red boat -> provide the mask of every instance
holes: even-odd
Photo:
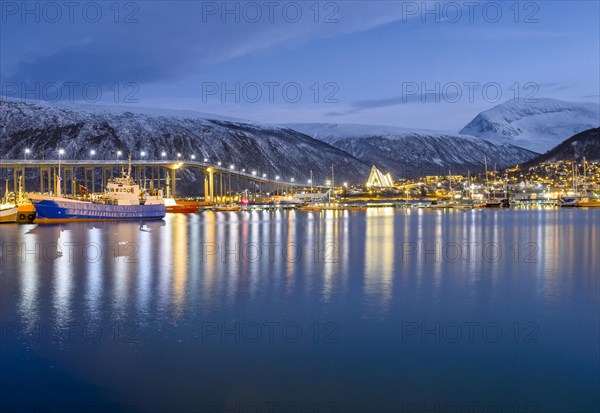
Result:
[[[165,198],[166,212],[169,213],[194,213],[199,212],[199,207],[205,203],[198,201],[176,200],[172,198]]]

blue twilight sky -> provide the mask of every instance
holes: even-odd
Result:
[[[481,111],[513,98],[550,97],[573,101],[598,102],[600,85],[600,1],[453,2],[351,1],[273,1],[237,2],[164,1],[29,2],[0,0],[0,70],[1,94],[8,98],[79,101],[91,103],[192,110],[272,123],[307,122],[364,123],[457,131]]]

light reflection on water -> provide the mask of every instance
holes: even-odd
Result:
[[[79,400],[107,406],[137,406],[144,411],[198,411],[198,403],[236,399],[299,402],[334,401],[342,412],[350,407],[368,411],[397,410],[411,401],[486,400],[504,405],[526,401],[567,411],[598,406],[598,369],[600,210],[433,211],[385,208],[362,211],[301,212],[297,211],[208,212],[193,215],[171,214],[161,223],[76,223],[41,226],[2,226],[1,314],[3,329],[1,397],[23,398],[27,389],[43,383],[49,390],[39,396],[41,404],[83,379]],[[243,343],[199,342],[205,323],[293,322],[303,326],[305,340],[315,322],[334,322],[338,327],[337,344]],[[499,343],[404,343],[400,337],[404,323],[439,322],[494,322],[502,325],[506,340]],[[32,340],[37,327],[63,332],[73,324],[102,327],[103,339],[93,342],[56,334],[49,339]],[[528,346],[511,343],[510,325],[531,321],[539,327],[539,343]],[[115,344],[115,322],[135,326],[117,337],[132,336],[135,341]],[[494,375],[494,385],[482,385],[482,377]],[[286,371],[296,371],[294,378],[278,379]],[[86,359],[85,370],[74,362],[80,357]],[[16,325],[21,329],[15,337],[7,327]],[[116,365],[129,372],[117,378]],[[264,370],[256,371],[253,360],[260,360]],[[360,397],[344,386],[363,389]],[[146,375],[153,370],[164,372],[160,377]],[[470,365],[469,377],[459,370]],[[210,371],[206,377],[195,369]]]

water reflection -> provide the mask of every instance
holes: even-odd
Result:
[[[9,351],[9,360],[47,360],[82,383],[90,383],[114,395],[135,393],[141,411],[165,411],[172,405],[186,407],[177,411],[198,411],[198,398],[220,391],[218,400],[229,400],[231,387],[246,389],[248,382],[268,396],[270,389],[288,390],[281,377],[305,370],[296,381],[299,393],[326,394],[342,400],[340,411],[358,404],[363,398],[328,386],[348,378],[348,365],[362,373],[353,378],[371,399],[397,409],[399,397],[408,397],[433,387],[444,400],[465,388],[476,388],[492,370],[505,387],[500,393],[489,390],[477,395],[478,399],[522,391],[547,398],[560,393],[546,388],[565,389],[584,405],[594,398],[592,388],[597,388],[600,243],[600,210],[431,211],[384,208],[361,211],[257,211],[234,213],[208,212],[195,215],[168,215],[163,222],[6,226],[1,227],[2,259],[0,313],[3,323],[19,322],[27,335],[41,325],[53,331],[91,322],[103,327],[108,340],[94,346],[59,336],[60,352],[50,343],[39,343],[41,350],[4,341],[1,351]],[[314,323],[332,321],[340,326],[339,344],[327,347],[308,342],[226,347],[216,337],[209,343],[201,341],[203,323],[234,323],[295,322],[303,325],[305,336],[312,339]],[[498,322],[508,340],[491,345],[411,346],[396,340],[404,322]],[[32,374],[32,365],[11,367],[2,388],[15,394],[29,382],[65,385],[56,371]],[[511,325],[532,321],[541,328],[538,347],[514,347]],[[138,344],[112,342],[114,323],[133,323],[138,329]],[[445,378],[449,371],[460,371],[464,363],[471,363],[474,383],[457,373],[455,382]],[[370,379],[383,374],[393,390],[383,394],[380,383]],[[546,371],[562,371],[568,365],[564,381]],[[116,373],[115,365],[127,367]],[[21,382],[12,378],[22,372]],[[71,362],[85,359],[81,366]]]
[[[576,283],[589,287],[597,282],[587,269],[598,268],[599,233],[598,214],[593,211],[539,211],[492,212],[470,211],[455,213],[398,210],[382,208],[359,213],[346,211],[311,212],[257,211],[236,214],[207,212],[201,215],[169,215],[163,223],[148,227],[133,223],[103,224],[71,224],[33,227],[23,230],[13,227],[3,232],[3,239],[14,236],[23,247],[22,254],[9,256],[4,268],[12,268],[18,282],[18,310],[23,324],[30,326],[49,316],[58,328],[64,328],[76,317],[75,308],[82,299],[87,320],[99,320],[106,316],[116,320],[133,316],[144,324],[153,316],[176,322],[189,314],[208,313],[224,307],[234,308],[239,300],[254,302],[288,296],[320,297],[324,306],[355,294],[351,283],[361,282],[363,317],[385,315],[404,290],[415,288],[418,295],[434,306],[449,289],[460,285],[464,296],[485,306],[498,299],[498,289],[532,288],[532,299],[558,300],[562,294],[575,294]],[[577,213],[586,215],[586,224],[575,221]],[[46,312],[43,307],[44,300],[51,300],[51,312]],[[583,268],[579,275],[573,268]]]
[[[74,261],[75,255],[74,248],[76,243],[72,237],[71,231],[63,231],[59,239],[59,257],[54,261],[53,270],[52,304],[56,327],[60,330],[65,329],[72,320],[71,315],[72,296],[74,285],[76,281],[74,274],[75,267],[70,263]]]
[[[365,300],[367,307],[377,312],[385,312],[388,308],[392,297],[393,279],[393,273],[395,257],[394,252],[395,229],[394,222],[395,212],[393,208],[379,208],[375,209],[367,209],[366,214],[365,257],[364,276],[364,288]]]

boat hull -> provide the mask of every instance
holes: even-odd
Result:
[[[15,205],[15,207],[6,209],[0,210],[0,223],[15,223],[17,219],[17,215],[18,209]]]
[[[102,221],[143,220],[164,219],[166,212],[166,208],[164,204],[145,205],[117,205],[99,204],[88,202],[67,200],[69,201],[42,199],[44,200],[34,201],[36,216],[35,222],[44,223],[78,221]]]
[[[35,218],[35,206],[31,203],[25,203],[27,204],[18,205],[18,212],[17,223],[32,223]]]
[[[579,207],[594,208],[600,208],[600,201],[596,200],[592,200],[594,201],[582,201],[578,202],[575,206]]]

